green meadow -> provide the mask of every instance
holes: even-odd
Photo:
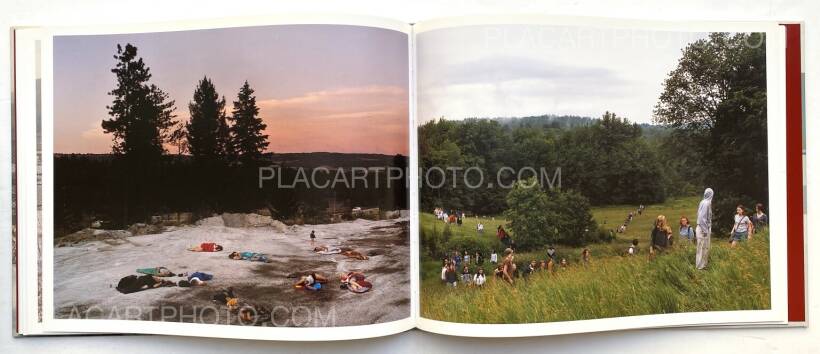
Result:
[[[422,234],[441,235],[447,227],[453,244],[464,244],[463,238],[470,238],[485,257],[483,267],[488,275],[487,284],[480,288],[460,286],[449,288],[440,281],[441,261],[426,254],[422,257],[421,313],[423,317],[444,321],[470,323],[527,323],[578,320],[653,314],[710,311],[770,309],[769,236],[767,231],[756,234],[750,241],[730,249],[727,236],[713,235],[709,268],[701,271],[694,269],[695,245],[679,241],[677,234],[679,218],[684,214],[693,220],[699,197],[670,199],[664,204],[647,205],[642,215],[636,215],[624,233],[618,233],[612,242],[588,245],[592,256],[590,264],[582,265],[580,261],[581,248],[555,245],[559,258],[566,258],[570,265],[566,268],[556,267],[553,273],[542,271],[526,278],[518,278],[512,286],[492,277],[492,266],[489,262],[489,250],[494,249],[500,254],[502,249],[495,235],[495,228],[506,223],[498,217],[467,217],[461,227],[453,225],[447,226],[429,213],[421,213]],[[657,215],[665,215],[672,226],[676,243],[667,251],[650,260],[647,250],[650,230]],[[636,206],[622,205],[593,208],[593,216],[601,228],[616,229]],[[546,259],[546,249],[516,254],[516,262],[521,268],[531,260]],[[639,240],[639,255],[632,257],[624,255],[633,238]],[[485,232],[479,235],[475,228],[479,221],[485,225]],[[472,273],[478,265],[470,264]],[[469,249],[471,256],[476,249]]]

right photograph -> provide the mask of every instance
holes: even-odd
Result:
[[[420,308],[422,318],[448,322],[487,324],[524,324],[677,313],[771,309],[770,237],[768,229],[769,171],[767,116],[766,38],[764,33],[694,32],[513,24],[468,26],[434,29],[417,34],[417,106],[419,169]],[[774,235],[774,242],[784,242],[786,235]]]

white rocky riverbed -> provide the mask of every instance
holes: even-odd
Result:
[[[212,295],[221,288],[233,287],[240,300],[262,304],[274,309],[273,320],[265,325],[290,326],[340,326],[379,323],[402,319],[410,316],[410,257],[407,218],[374,221],[361,219],[335,224],[288,226],[280,223],[263,222],[261,226],[249,226],[245,222],[236,223],[219,216],[202,220],[194,225],[167,228],[165,232],[136,236],[124,231],[111,232],[93,231],[98,236],[85,241],[74,242],[54,250],[54,283],[55,316],[59,318],[104,318],[194,322],[224,324],[238,324],[237,319],[229,314],[225,306],[212,301]],[[206,272],[215,276],[206,286],[190,288],[164,287],[124,295],[115,289],[120,278],[135,273],[136,268],[164,266],[176,273]],[[350,271],[364,272],[374,287],[369,293],[355,294],[339,287],[338,274]],[[317,233],[316,244],[353,249],[370,256],[369,261],[354,260],[341,255],[317,255],[308,237],[312,229]],[[325,288],[316,293],[292,288],[298,274],[314,271],[332,278]],[[266,263],[232,260],[227,257],[231,251],[251,251],[269,254],[274,262]],[[185,249],[203,242],[215,242],[224,246],[224,251],[209,253],[190,252]],[[167,278],[176,281],[183,278]]]

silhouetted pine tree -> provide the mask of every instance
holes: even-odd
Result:
[[[118,43],[117,53],[114,57],[118,62],[111,72],[115,74],[117,79],[117,87],[107,94],[114,96],[113,104],[106,106],[112,119],[102,120],[102,127],[106,133],[113,133],[113,153],[141,159],[150,159],[162,155],[165,151],[163,144],[169,140],[171,127],[175,125],[174,101],[168,99],[168,94],[148,82],[151,77],[150,69],[146,66],[141,58],[137,58],[137,48],[129,43],[123,49]]]
[[[200,80],[194,93],[193,100],[188,106],[190,114],[190,119],[186,126],[188,146],[190,153],[195,157],[212,159],[226,155],[226,145],[228,145],[228,128],[226,120],[225,105],[226,101],[224,97],[220,98],[211,80],[206,77]]]
[[[256,103],[253,88],[252,90],[246,80],[238,93],[237,100],[233,102],[232,119],[233,124],[230,128],[232,142],[230,147],[239,159],[246,160],[260,158],[269,144],[267,140],[268,135],[263,134],[266,127],[261,118],[258,117],[259,109]]]
[[[124,48],[118,44],[115,58],[117,62],[111,72],[115,74],[117,82],[115,88],[108,94],[114,97],[112,104],[106,107],[111,118],[103,120],[101,125],[105,133],[113,134],[112,152],[120,158],[115,160],[111,167],[115,172],[112,179],[117,181],[120,204],[119,217],[115,217],[117,224],[126,225],[131,222],[145,219],[151,212],[152,194],[162,186],[161,167],[165,150],[164,144],[178,137],[173,131],[178,125],[174,118],[174,101],[170,100],[168,94],[148,82],[151,77],[150,69],[146,66],[142,59],[137,57],[137,47],[127,43]]]

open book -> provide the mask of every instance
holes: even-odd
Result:
[[[803,163],[800,25],[771,22],[661,22],[531,16],[450,18],[411,24],[380,18],[300,15],[140,25],[17,28],[14,32],[14,217],[16,334],[140,333],[279,340],[339,340],[388,335],[414,328],[449,335],[490,337],[527,336],[675,326],[805,326]]]

